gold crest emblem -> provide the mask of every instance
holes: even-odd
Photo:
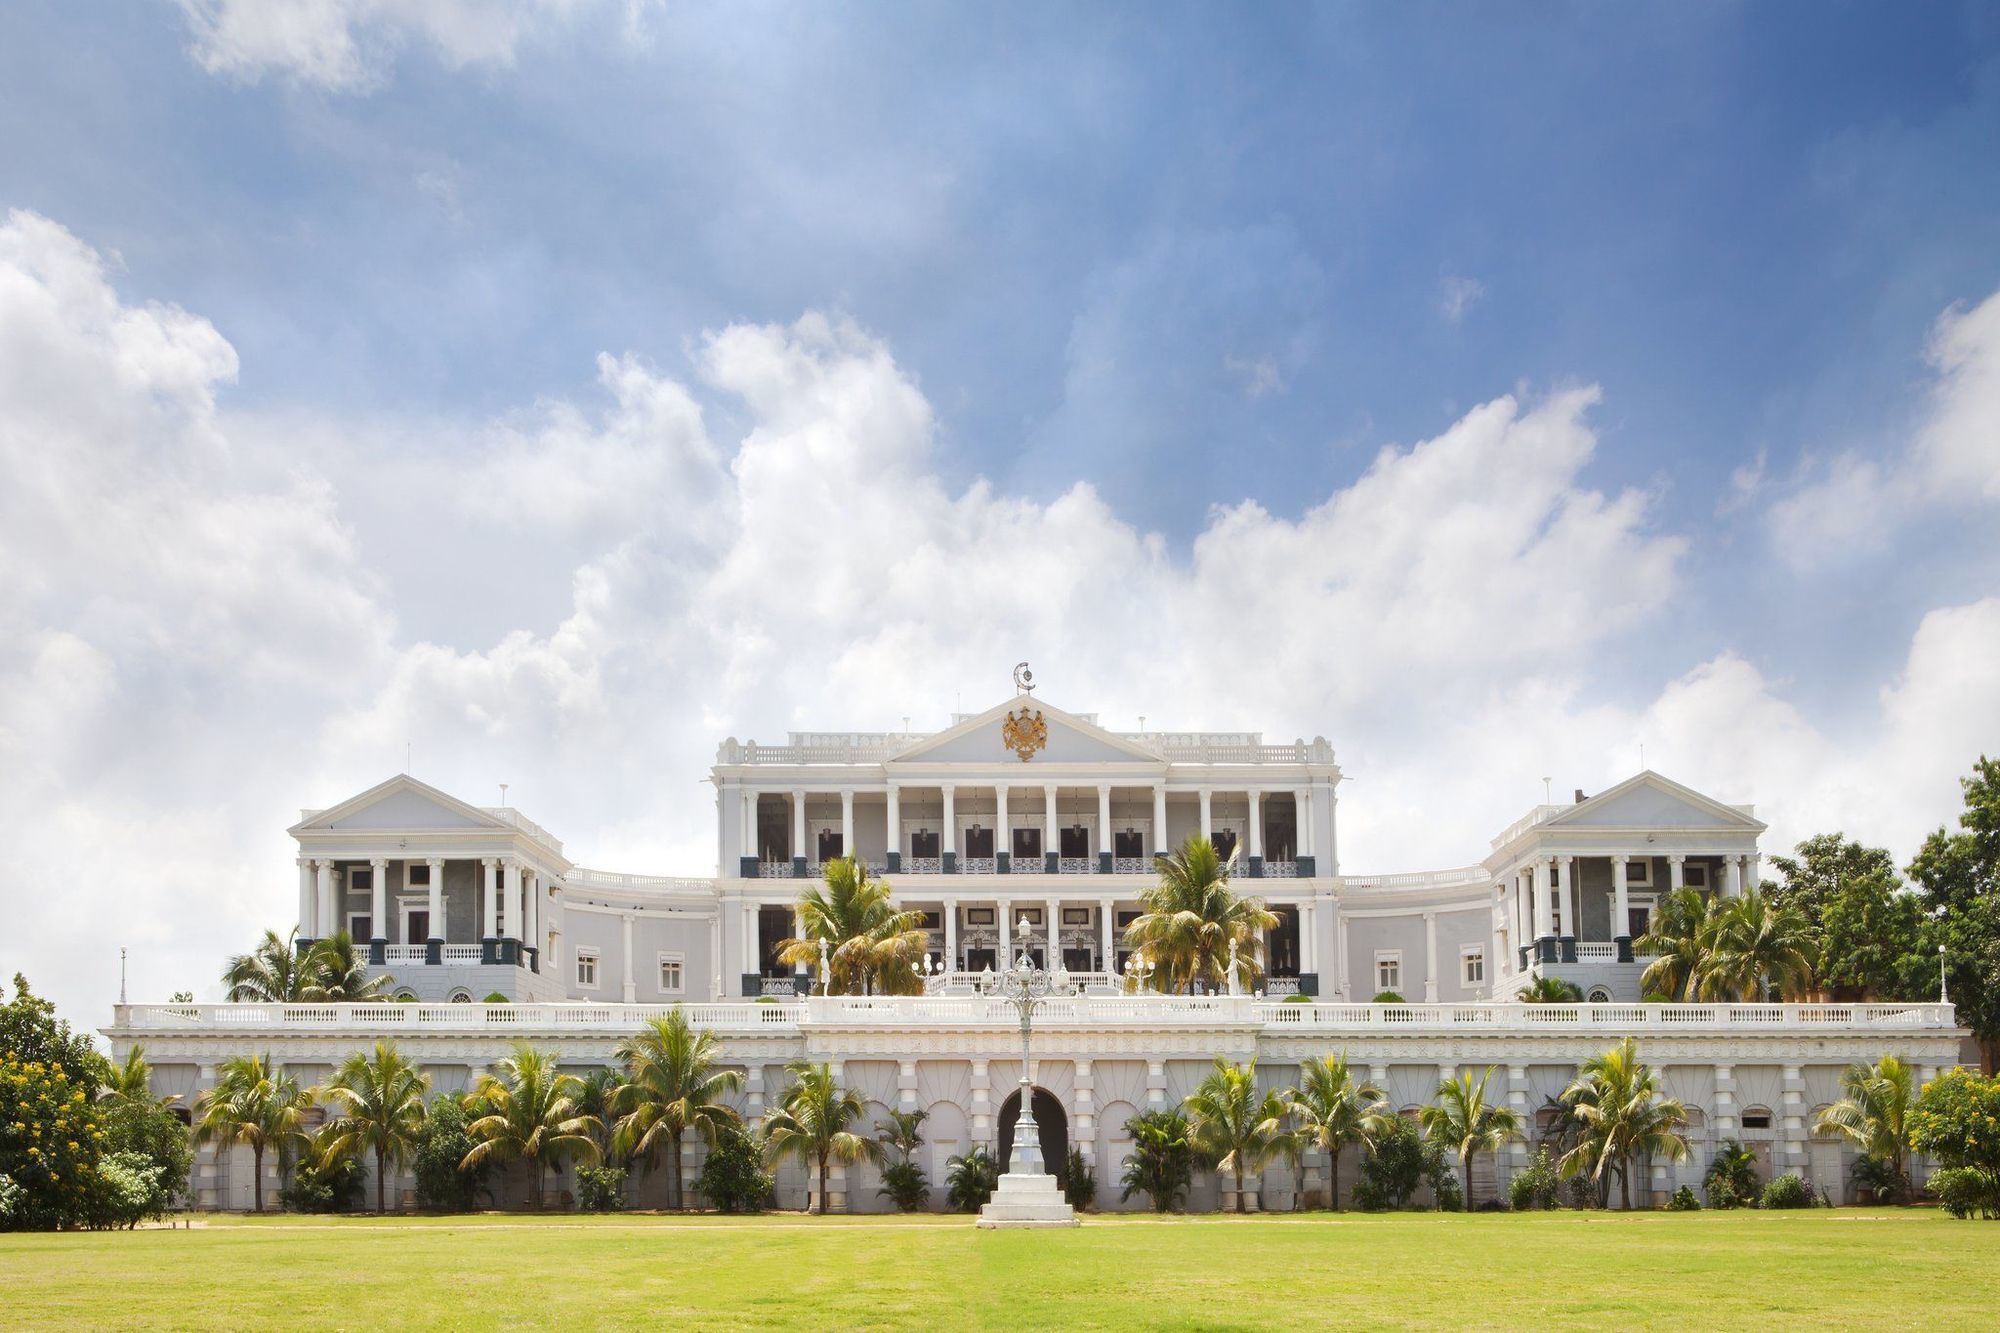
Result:
[[[1047,729],[1041,710],[1032,710],[1025,705],[1017,711],[1008,712],[1002,728],[1003,744],[1017,754],[1021,762],[1028,762],[1034,753],[1045,748],[1047,740]]]

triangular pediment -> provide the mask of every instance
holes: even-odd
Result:
[[[947,730],[915,743],[887,760],[888,765],[956,763],[987,765],[1004,761],[1020,762],[1020,753],[1008,731],[1010,715],[1034,734],[1039,721],[1040,745],[1028,748],[1024,768],[1039,763],[1132,763],[1160,764],[1163,756],[1141,744],[1108,732],[1091,722],[1023,694],[998,705]]]
[[[295,827],[294,833],[310,830],[343,831],[420,831],[481,828],[508,829],[504,821],[407,775],[399,775],[336,806],[320,811]]]
[[[1762,831],[1765,825],[1739,810],[1648,770],[1547,820],[1544,827],[1693,828]]]

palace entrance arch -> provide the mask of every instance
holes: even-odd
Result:
[[[1033,1110],[1046,1170],[1057,1178],[1058,1188],[1067,1189],[1068,1144],[1067,1117],[1059,1099],[1038,1085],[1033,1090]],[[1018,1088],[1003,1102],[999,1123],[999,1153],[997,1159],[1003,1172],[1007,1169],[1020,1112],[1020,1092]]]

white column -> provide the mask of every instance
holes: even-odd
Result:
[[[1152,842],[1151,852],[1156,855],[1165,854],[1171,850],[1167,840],[1167,804],[1165,787],[1163,783],[1153,788],[1153,802],[1154,806]]]
[[[316,905],[319,916],[319,938],[329,938],[340,929],[341,904],[336,879],[334,863],[330,860],[320,859],[315,862],[316,876]]]
[[[1754,891],[1759,889],[1761,884],[1760,855],[1753,852],[1746,855],[1744,859],[1744,877],[1747,887]]]
[[[1212,790],[1206,787],[1199,789],[1199,809],[1200,831],[1202,838],[1212,841]]]
[[[498,863],[494,858],[483,858],[480,863],[484,873],[483,926],[483,939],[497,939],[499,935],[498,908],[500,896],[500,887]]]
[[[1538,857],[1535,863],[1533,886],[1535,930],[1537,940],[1554,937],[1553,887],[1554,858]]]
[[[1742,865],[1740,856],[1731,855],[1724,858],[1724,872],[1725,876],[1724,891],[1725,896],[1730,899],[1740,898],[1742,891]]]
[[[431,859],[427,862],[429,877],[428,907],[430,924],[428,939],[442,942],[447,938],[443,891],[445,861],[441,859]]]
[[[1116,941],[1114,933],[1115,911],[1115,900],[1108,897],[1100,899],[1101,970],[1116,974]]]
[[[1614,897],[1611,935],[1613,939],[1629,938],[1628,856],[1620,854],[1611,856]]]
[[[301,938],[313,938],[317,925],[317,915],[314,894],[314,882],[313,863],[309,858],[298,858],[296,863],[299,870],[298,933]]]
[[[1248,806],[1249,836],[1249,845],[1248,854],[1252,857],[1261,859],[1264,855],[1263,827],[1261,813],[1261,793],[1258,789],[1252,788],[1246,791]]]
[[[1681,854],[1672,854],[1668,857],[1670,877],[1670,890],[1679,890],[1685,886],[1685,856]]]
[[[542,904],[545,893],[545,886],[539,872],[524,870],[524,910],[523,915],[525,927],[524,943],[539,951],[542,947]]]
[[[628,1004],[636,1002],[636,978],[634,968],[634,918],[631,912],[620,913],[623,968],[622,975],[623,979],[622,992],[623,1001]]]
[[[754,971],[761,972],[761,960],[758,956],[757,942],[757,909],[755,904],[745,902],[741,911],[741,928],[743,937],[742,952],[742,973],[748,973]]]
[[[384,860],[371,860],[371,940],[388,940],[388,923],[386,917],[386,883],[388,862]]]
[[[1436,918],[1435,912],[1426,911],[1424,915],[1425,933],[1426,965],[1425,1002],[1434,1003],[1439,999]]]
[[[1579,920],[1580,896],[1577,880],[1579,860],[1574,856],[1565,859],[1562,872],[1563,910],[1563,935],[1574,940],[1580,937]]]
[[[1052,971],[1058,966],[1060,950],[1060,917],[1061,903],[1059,899],[1052,898],[1045,901],[1044,912],[1047,956],[1045,961],[1048,968]]]
[[[1060,852],[1058,801],[1057,797],[1058,789],[1056,785],[1050,784],[1044,786],[1045,804],[1045,822],[1043,850],[1045,855]]]
[[[1297,826],[1296,843],[1296,856],[1303,857],[1314,855],[1311,787],[1299,787],[1294,794]]]
[[[807,846],[806,809],[805,792],[801,789],[793,789],[792,853],[794,860],[809,859]]]
[[[1337,993],[1343,1001],[1352,999],[1349,975],[1350,961],[1350,952],[1347,915],[1336,906],[1335,911],[1336,956],[1335,964]]]
[[[999,923],[999,966],[996,970],[1004,971],[1012,966],[1012,942],[1011,938],[1013,903],[1009,900],[1002,899],[996,901],[996,917]]]
[[[1298,906],[1300,949],[1299,966],[1302,973],[1317,973],[1316,924],[1316,902],[1309,899]]]
[[[951,785],[942,785],[941,790],[943,813],[943,827],[941,831],[940,848],[941,854],[957,855],[958,849],[955,809],[955,788]]]
[[[959,960],[957,940],[957,930],[959,907],[957,899],[949,898],[943,903],[945,959],[947,971],[959,971]]]
[[[1008,786],[1004,784],[996,784],[994,788],[996,808],[995,848],[996,855],[1003,853],[1011,855],[1012,845],[1008,814]]]
[[[739,856],[756,858],[760,855],[757,837],[757,794],[754,789],[744,788],[741,793],[740,811],[741,834]]]
[[[522,935],[522,885],[521,866],[518,861],[510,858],[503,861],[504,884],[502,937],[520,940]]]
[[[1108,785],[1098,785],[1098,825],[1094,851],[1100,855],[1113,852],[1115,845],[1111,816],[1111,801],[1112,787]]]
[[[889,784],[886,794],[885,832],[885,846],[889,852],[901,854],[903,850],[900,811],[900,789],[896,784]]]
[[[858,849],[854,838],[854,821],[853,814],[855,793],[850,789],[844,789],[840,792],[842,817],[842,855],[849,859],[859,861]]]

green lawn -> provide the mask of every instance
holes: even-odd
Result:
[[[10,1328],[503,1326],[814,1327],[1269,1328],[1341,1325],[1770,1327],[1776,1324],[1989,1326],[2000,1291],[2000,1224],[1957,1222],[1930,1210],[1848,1210],[1792,1213],[1407,1215],[1286,1218],[1091,1218],[1076,1232],[977,1233],[967,1218],[707,1218],[203,1219],[193,1230],[0,1237],[0,1323]]]

